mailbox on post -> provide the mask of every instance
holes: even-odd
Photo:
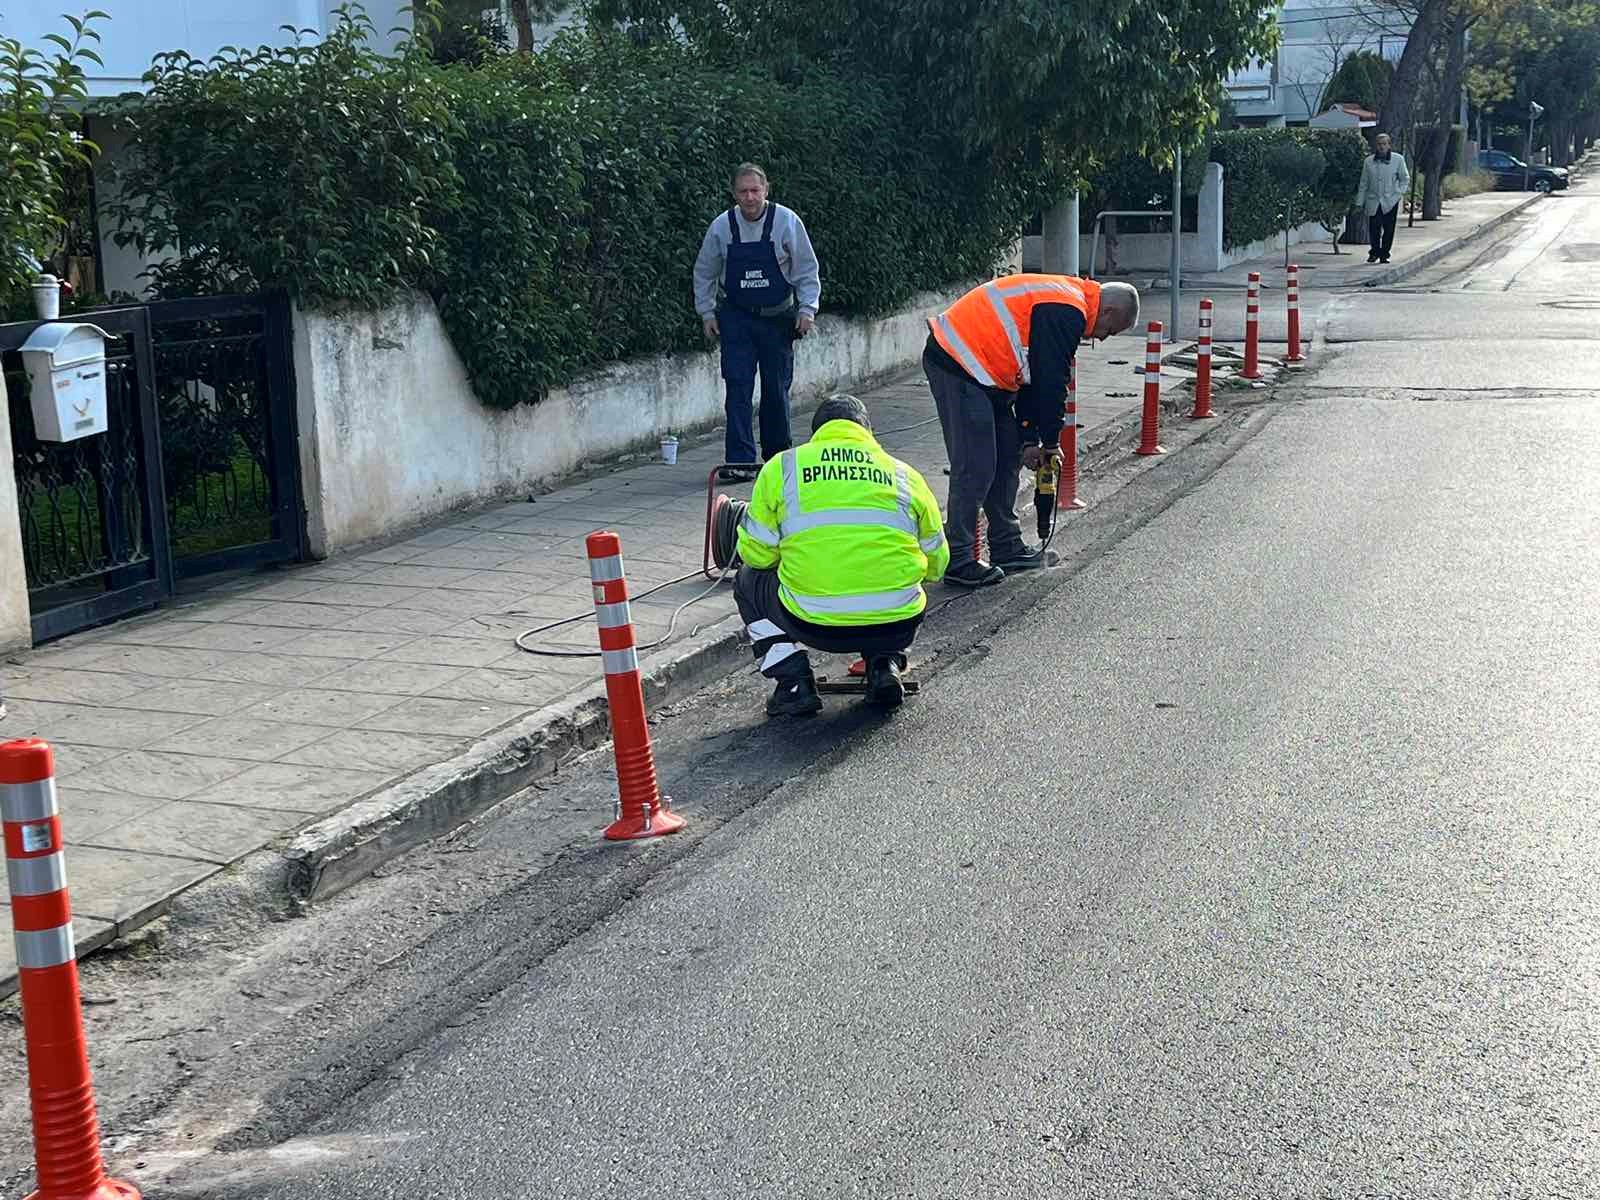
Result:
[[[31,401],[36,437],[42,441],[64,442],[107,431],[106,331],[88,323],[58,322],[39,326],[19,350],[31,382]]]

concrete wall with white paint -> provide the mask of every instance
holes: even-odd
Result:
[[[723,421],[723,388],[715,351],[663,356],[614,366],[548,395],[542,402],[506,410],[491,409],[477,398],[430,298],[418,296],[378,313],[295,313],[294,344],[302,464],[310,550],[316,557],[404,530],[451,511],[516,494],[606,457],[657,445],[661,434],[709,430]],[[793,392],[796,405],[902,370],[918,361],[927,334],[926,317],[948,304],[959,292],[921,295],[909,308],[880,320],[825,317],[797,348]]]
[[[0,374],[0,465],[0,512],[0,651],[31,645],[30,612],[22,545],[18,494],[14,471],[6,468],[14,461],[5,379]]]

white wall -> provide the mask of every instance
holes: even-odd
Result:
[[[0,374],[0,651],[31,645],[30,613],[22,548],[19,505],[13,464],[13,451],[5,380]]]
[[[54,33],[71,39],[71,29],[60,14],[98,9],[109,14],[111,18],[93,23],[102,40],[91,44],[106,66],[84,63],[91,95],[110,96],[141,87],[139,81],[157,54],[180,49],[205,60],[227,45],[252,48],[265,44],[282,45],[289,41],[281,26],[325,32],[332,25],[332,11],[340,0],[96,0],[70,4],[60,0],[4,0],[2,32],[33,47],[49,51],[44,35]],[[382,46],[392,45],[389,29],[410,23],[410,15],[402,11],[410,0],[363,0]]]
[[[477,399],[431,300],[421,296],[378,313],[343,314],[295,313],[294,348],[302,463],[310,550],[317,557],[407,528],[452,510],[516,494],[609,455],[656,444],[661,433],[707,429],[722,422],[723,390],[715,352],[664,356],[612,367],[531,405],[507,411],[490,409]],[[793,393],[797,403],[904,368],[918,360],[927,335],[926,317],[950,302],[955,294],[926,294],[905,311],[880,320],[850,320],[826,315],[797,350]]]

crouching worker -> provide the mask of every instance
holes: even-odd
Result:
[[[737,536],[741,564],[735,583],[736,600],[763,674],[777,683],[767,706],[768,715],[814,715],[822,708],[805,645],[828,653],[859,653],[867,663],[865,699],[888,709],[903,701],[902,672],[927,602],[922,583],[940,580],[950,559],[938,504],[920,473],[886,453],[873,437],[866,405],[851,395],[826,399],[813,416],[811,441],[771,459],[760,472]]]

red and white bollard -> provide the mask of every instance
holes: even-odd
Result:
[[[1301,350],[1299,300],[1298,265],[1292,264],[1287,266],[1287,327],[1288,347],[1286,361],[1292,363],[1304,361]]]
[[[1160,392],[1160,379],[1163,333],[1163,324],[1153,321],[1148,324],[1144,382],[1143,408],[1140,443],[1135,452],[1139,455],[1157,455],[1166,453],[1166,449],[1158,444]]]
[[[127,1183],[109,1178],[105,1173],[83,1023],[74,938],[64,866],[63,838],[57,803],[52,749],[43,739],[31,738],[0,745],[0,819],[3,825],[31,1103],[38,1189],[29,1200],[139,1200],[139,1192]]]
[[[1068,364],[1068,384],[1065,419],[1059,438],[1062,460],[1061,472],[1057,484],[1057,511],[1081,510],[1087,507],[1078,494],[1079,478],[1078,454],[1077,385],[1075,356]]]
[[[599,531],[589,534],[586,541],[603,660],[619,788],[617,819],[603,832],[607,840],[633,840],[677,832],[686,825],[685,819],[670,811],[670,799],[660,795],[655,769],[619,539],[615,532]]]
[[[1198,319],[1199,335],[1196,360],[1195,405],[1190,419],[1205,419],[1214,417],[1211,406],[1212,390],[1212,338],[1213,302],[1209,299],[1201,299]]]
[[[1247,380],[1255,380],[1261,378],[1259,362],[1259,316],[1260,282],[1261,277],[1259,272],[1250,272],[1248,278],[1246,322],[1245,361],[1240,377]]]

